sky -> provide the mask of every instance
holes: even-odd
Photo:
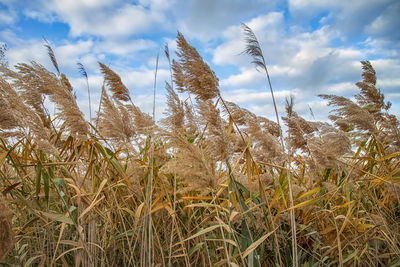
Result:
[[[78,103],[84,113],[89,114],[86,82],[79,72],[77,62],[82,63],[88,73],[93,110],[98,106],[103,78],[99,69],[98,61],[107,65],[121,76],[123,82],[129,89],[134,103],[150,114],[152,110],[154,76],[157,54],[160,54],[156,92],[156,119],[162,118],[166,108],[165,81],[170,81],[170,71],[164,53],[164,44],[168,44],[171,56],[175,57],[177,31],[182,33],[190,44],[194,46],[214,71],[219,79],[222,96],[255,113],[273,119],[275,114],[265,76],[251,64],[251,58],[243,53],[245,45],[241,23],[247,24],[255,33],[261,45],[270,75],[280,115],[284,116],[285,99],[292,95],[295,100],[295,110],[307,119],[312,119],[310,107],[316,120],[326,120],[330,109],[326,102],[317,97],[318,94],[333,94],[350,97],[359,92],[354,83],[361,80],[361,60],[370,60],[378,75],[378,86],[392,104],[391,113],[400,116],[400,0],[354,0],[348,1],[314,0],[142,0],[132,1],[110,0],[0,0],[0,43],[8,44],[6,55],[10,66],[20,63],[39,62],[50,70],[55,71],[45,49],[43,38],[47,39],[55,53],[61,72],[66,73],[76,92]]]

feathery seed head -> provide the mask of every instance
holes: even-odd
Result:
[[[178,32],[177,40],[178,50],[177,55],[180,61],[173,60],[172,66],[174,81],[179,91],[184,92],[189,92],[195,94],[197,99],[200,99],[204,101],[211,99],[219,95],[219,88],[218,90],[219,82],[215,74],[203,60],[195,48],[188,44],[183,35]]]
[[[108,67],[102,63],[98,62],[100,66],[102,72],[104,76],[105,81],[108,86],[110,91],[113,92],[113,97],[120,101],[130,101],[131,99],[129,94],[129,90],[127,88],[122,82],[120,76],[113,71]]]

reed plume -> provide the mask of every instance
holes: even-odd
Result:
[[[78,68],[79,71],[82,76],[85,77],[87,87],[88,95],[89,113],[89,119],[91,123],[92,117],[91,98],[90,91],[89,83],[88,79],[88,75],[85,68],[82,63],[78,62],[77,64]]]
[[[13,85],[21,90],[24,100],[37,111],[38,115],[42,118],[43,124],[48,125],[47,117],[47,113],[43,107],[43,96],[47,95],[60,111],[59,115],[63,120],[68,130],[72,133],[76,133],[81,137],[88,135],[88,126],[76,102],[76,97],[73,93],[72,87],[68,79],[64,74],[60,74],[60,79],[54,74],[45,69],[42,65],[32,62],[31,65],[25,64],[20,64],[16,65],[17,73],[11,72],[7,72],[4,74],[13,80]]]
[[[103,106],[103,110],[98,115],[97,122],[100,130],[104,136],[117,140],[122,137],[125,142],[130,142],[134,136],[142,134],[147,136],[155,130],[155,125],[153,119],[149,115],[142,112],[133,102],[129,94],[129,91],[122,81],[119,75],[117,74],[104,64],[99,62],[100,67],[103,74],[105,83],[113,94],[111,99],[103,88],[103,95],[101,103]],[[128,104],[124,104],[120,101],[131,102]]]
[[[356,103],[344,97],[329,95],[320,95],[320,97],[329,100],[329,105],[337,107],[331,112],[335,113],[329,117],[340,128],[345,131],[354,133],[361,138],[365,138],[367,134],[376,134],[379,128],[382,127],[393,134],[398,134],[398,123],[396,123],[397,119],[395,117],[391,117],[387,112],[391,105],[391,102],[384,103],[384,96],[376,86],[376,73],[369,61],[361,61],[363,71],[362,76],[364,80],[355,84],[360,89],[359,93],[355,95]],[[388,120],[393,122],[388,124]]]
[[[120,145],[124,143],[129,143],[134,136],[135,136],[136,132],[133,126],[133,122],[131,114],[129,111],[129,109],[117,100],[112,101],[104,89],[103,94],[101,101],[102,108],[98,116],[98,129],[103,137],[110,139]]]
[[[5,131],[14,129],[20,125],[21,127],[19,119],[15,117],[9,104],[5,99],[4,95],[0,93],[0,125],[1,133],[4,137],[5,132],[2,131]]]
[[[175,91],[169,83],[166,83],[167,97],[167,104],[168,108],[167,112],[165,112],[166,117],[162,121],[165,126],[169,128],[173,131],[178,132],[179,130],[184,128],[184,122],[185,114],[184,105]]]
[[[69,81],[64,74],[61,74],[61,84],[55,79],[48,80],[50,84],[53,83],[52,87],[55,88],[49,95],[51,101],[56,104],[57,109],[60,111],[59,116],[63,119],[67,129],[72,133],[76,133],[79,138],[85,138],[89,133],[89,128],[83,114],[79,108],[76,101],[76,96],[73,91],[72,87]]]
[[[364,80],[355,84],[361,91],[355,96],[358,104],[372,115],[377,126],[382,128],[382,134],[379,138],[379,141],[385,144],[391,152],[398,151],[400,148],[400,132],[399,121],[396,116],[389,114],[388,111],[392,104],[384,101],[385,98],[383,93],[376,86],[376,72],[369,61],[361,61],[363,71],[362,76]]]
[[[382,136],[381,140],[386,148],[387,148],[388,153],[394,153],[398,151],[400,151],[400,122],[398,118],[394,115],[386,113],[385,113],[383,117],[384,118],[382,122],[382,129],[384,129],[384,131],[382,131]]]
[[[307,145],[311,154],[308,160],[309,165],[311,170],[318,169],[316,170],[323,171],[328,168],[335,168],[344,167],[340,160],[342,156],[351,154],[351,144],[349,139],[343,131],[332,126],[326,123],[320,123],[318,126],[318,135],[307,139]]]
[[[102,63],[98,62],[101,69],[102,74],[103,72],[105,82],[109,89],[113,94],[114,98],[120,101],[131,101],[130,94],[129,96],[129,91],[123,83],[119,75],[117,74],[108,67]]]
[[[38,146],[46,152],[51,154],[56,151],[54,147],[50,142],[52,131],[43,123],[42,114],[37,114],[35,110],[25,103],[18,93],[13,89],[12,85],[0,77],[0,96],[2,101],[7,100],[1,108],[8,108],[2,114],[1,134],[5,137],[19,137],[32,135]]]
[[[152,116],[141,111],[140,108],[133,104],[127,106],[130,115],[133,119],[133,123],[138,134],[142,134],[146,136],[148,136],[153,133],[157,130],[157,126],[156,126]]]
[[[210,157],[213,147],[202,147],[198,146],[188,141],[186,137],[181,134],[168,135],[169,143],[174,145],[178,150],[175,156],[170,160],[161,168],[160,173],[166,175],[176,175],[182,179],[184,186],[177,190],[180,194],[187,193],[193,190],[197,191],[204,195],[215,189],[215,187],[219,180],[216,171],[215,161]]]
[[[330,111],[335,114],[328,117],[339,127],[345,131],[350,131],[354,129],[361,131],[366,131],[369,133],[376,133],[376,128],[373,117],[367,110],[363,109],[358,105],[352,101],[344,97],[332,95],[318,95],[324,99],[329,100],[328,105],[338,107]]]
[[[178,52],[177,50],[178,61],[173,60],[172,67],[175,84],[180,92],[189,92],[195,95],[197,99],[200,99],[204,101],[211,99],[219,95],[219,88],[218,90],[219,82],[215,74],[203,60],[195,48],[188,44],[183,35],[178,32],[177,38]]]
[[[354,97],[357,99],[357,103],[363,108],[368,110],[368,112],[374,115],[376,121],[382,120],[382,111],[386,111],[390,108],[391,104],[390,102],[385,103],[384,96],[378,88],[376,88],[376,73],[374,69],[369,61],[361,61],[363,73],[362,72],[363,81],[355,83],[360,90],[360,92]]]
[[[267,77],[267,80],[269,85],[270,91],[272,98],[276,117],[277,123],[281,128],[275,99],[274,94],[272,87],[270,78],[265,59],[260,45],[256,36],[250,27],[243,23],[242,24],[242,28],[244,32],[245,36],[246,47],[243,53],[245,53],[251,56],[253,60],[252,62],[255,66],[264,70]],[[283,138],[281,136],[281,144],[284,148]]]
[[[227,132],[228,126],[225,121],[221,118],[219,109],[215,105],[212,100],[203,101],[199,100],[197,106],[200,117],[199,119],[204,122],[206,122],[205,129],[202,131],[205,131],[206,140],[207,146],[214,147],[210,155],[210,156],[215,158],[217,160],[224,160],[228,156],[227,151],[229,147],[229,138]]]
[[[249,144],[247,144],[253,148],[255,158],[260,161],[279,163],[282,163],[284,154],[279,140],[282,134],[281,130],[277,123],[270,120],[262,116],[258,116],[246,109],[240,107],[234,103],[226,101],[226,104],[234,121],[236,122],[240,129],[249,139]],[[240,146],[247,145],[242,141]]]
[[[7,67],[8,65],[8,61],[6,57],[7,48],[7,44],[4,43],[0,45],[0,67]]]
[[[17,73],[7,68],[2,68],[2,72],[5,78],[9,79],[13,87],[17,90],[19,94],[22,98],[24,102],[32,108],[38,114],[42,121],[44,125],[48,128],[50,127],[49,114],[47,110],[44,106],[45,93],[44,95],[43,90],[39,88],[44,85],[37,81],[39,74],[35,73],[35,69],[40,69],[44,68],[35,62],[32,62],[31,65],[25,64],[16,64]]]
[[[56,58],[54,51],[51,46],[47,39],[43,38],[45,43],[44,45],[47,50],[49,56],[52,63],[56,70],[58,74],[59,75],[60,75],[60,71]]]
[[[289,151],[290,149],[290,154],[294,154],[298,150],[304,153],[310,153],[310,150],[308,146],[307,141],[314,136],[315,132],[318,131],[317,123],[307,121],[297,114],[294,110],[294,100],[292,96],[288,99],[286,99],[286,117],[282,117],[288,128],[287,131],[287,136],[286,138],[287,142]]]

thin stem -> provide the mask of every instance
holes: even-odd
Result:
[[[147,230],[148,234],[147,233],[148,241],[147,239],[148,247],[147,245],[148,253],[147,251],[148,261],[148,266],[152,266],[152,219],[151,212],[152,200],[152,196],[154,169],[154,143],[152,139],[152,134],[150,134],[149,143],[150,141],[150,156],[149,154],[150,174],[148,179],[147,194],[147,205],[146,205],[148,220]],[[153,112],[152,117],[155,122],[155,106],[156,90],[157,74],[158,70],[159,54],[157,54],[156,63],[154,83],[153,94]]]
[[[86,79],[88,94],[89,110],[89,120],[91,124],[92,122],[92,115],[91,106],[91,102],[90,89],[88,81],[88,78],[86,78]]]
[[[268,71],[263,53],[260,45],[255,34],[251,29],[251,28],[244,24],[242,24],[243,30],[245,34],[245,40],[247,44],[246,48],[244,52],[250,55],[253,59],[252,63],[255,63],[256,67],[260,67],[265,70],[266,75],[273,102],[276,118],[278,126],[282,130],[279,119],[279,115],[277,110],[276,103],[271,83],[270,77]],[[291,208],[290,213],[292,236],[292,248],[293,266],[298,267],[297,245],[295,217],[293,208],[292,210]],[[293,207],[293,198],[292,187],[290,173],[289,171],[287,176],[288,180],[289,192],[290,207]],[[283,138],[282,133],[280,135],[280,139],[282,146],[283,151],[285,154],[285,146]],[[290,164],[290,158],[287,152],[286,154],[288,159],[286,164]]]
[[[297,267],[298,265],[297,244],[296,223],[295,218],[294,209],[290,210],[290,215],[292,235],[292,247],[293,263],[293,267]],[[273,102],[276,117],[277,123],[280,129],[282,130],[282,128],[280,124],[276,103],[273,91],[269,74],[266,65],[264,65],[264,69],[266,74],[270,90]],[[288,180],[289,193],[290,209],[294,206],[292,187],[291,178],[291,173],[288,168],[287,176]],[[280,135],[280,139],[284,153],[286,150],[282,133]],[[288,153],[286,153],[288,159],[287,163],[290,168],[290,158]]]

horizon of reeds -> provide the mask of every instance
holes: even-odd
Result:
[[[0,87],[0,190],[4,196],[0,200],[0,218],[0,222],[8,227],[0,229],[0,258],[4,265],[41,266],[261,266],[269,265],[286,266],[399,266],[400,205],[400,145],[399,122],[396,116],[389,113],[390,105],[376,86],[376,73],[369,61],[361,61],[363,80],[355,84],[360,89],[354,101],[341,96],[319,95],[333,107],[330,117],[331,123],[306,120],[297,113],[292,99],[287,99],[285,116],[280,117],[275,104],[276,122],[259,116],[221,97],[218,78],[194,47],[189,44],[182,34],[178,33],[176,58],[172,58],[166,46],[165,53],[170,64],[171,80],[166,83],[168,112],[160,122],[142,111],[134,103],[120,77],[110,67],[99,62],[104,81],[99,109],[92,123],[86,121],[76,102],[76,97],[66,75],[61,72],[50,45],[45,46],[58,73],[52,73],[36,62],[17,64],[13,70],[4,65],[1,69]],[[252,56],[255,64],[265,70],[271,94],[273,90],[261,48],[252,30],[244,25],[248,45],[246,52]],[[45,97],[54,103],[58,112],[52,116],[44,105]],[[285,123],[287,130],[283,133],[281,122]]]

